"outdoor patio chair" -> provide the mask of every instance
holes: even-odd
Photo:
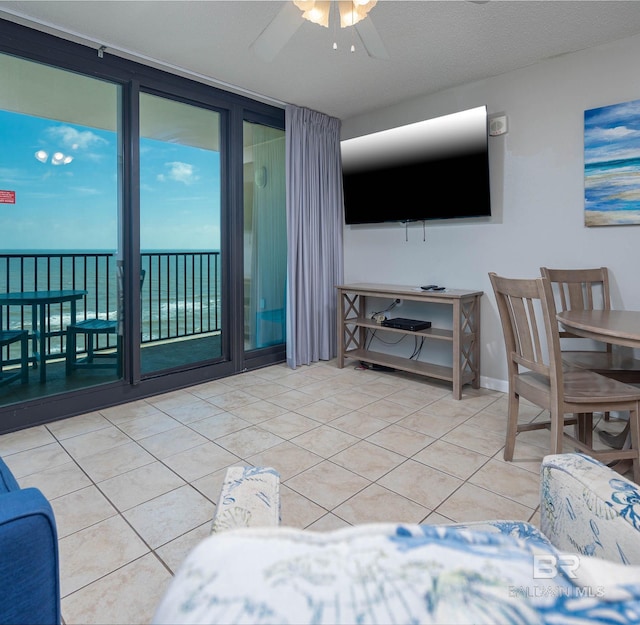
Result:
[[[119,331],[119,325],[122,319],[122,295],[123,291],[122,282],[123,278],[122,265],[118,264],[118,319],[110,319],[94,318],[82,320],[67,326],[66,359],[66,374],[70,375],[75,369],[82,368],[90,369],[109,368],[115,368],[118,377],[122,377],[122,335]],[[101,335],[108,335],[111,334],[116,335],[116,350],[103,352],[95,350],[96,336]],[[77,346],[77,334],[84,334],[85,340],[86,356],[78,359]],[[140,289],[142,289],[146,271],[140,270]]]
[[[15,380],[20,379],[22,384],[28,383],[28,366],[29,362],[28,355],[28,332],[25,330],[0,330],[0,386],[7,384]],[[4,358],[3,353],[3,349],[16,342],[20,342],[20,368],[14,372],[9,373],[5,373],[4,367],[7,362]]]
[[[67,327],[66,360],[66,374],[68,375],[78,368],[116,368],[118,377],[121,377],[121,336],[118,332],[118,321],[95,318],[80,321]],[[116,351],[102,353],[95,350],[94,345],[96,341],[96,336],[103,334],[116,334]],[[77,334],[85,335],[86,357],[77,358]]]

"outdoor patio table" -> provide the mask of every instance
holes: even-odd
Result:
[[[0,294],[0,306],[32,306],[32,330],[31,337],[33,341],[33,361],[40,364],[40,382],[46,382],[47,339],[50,335],[46,331],[46,319],[47,307],[51,305],[70,301],[70,323],[76,323],[76,302],[87,294],[87,290],[46,290],[48,291],[14,292]]]

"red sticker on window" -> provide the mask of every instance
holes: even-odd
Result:
[[[0,190],[0,204],[15,204],[16,195],[15,191],[4,190]]]

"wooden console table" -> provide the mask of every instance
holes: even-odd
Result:
[[[430,377],[452,382],[454,399],[462,399],[462,385],[472,384],[473,388],[479,388],[480,370],[480,298],[484,292],[452,289],[438,292],[417,291],[416,287],[380,284],[359,283],[337,286],[338,296],[338,366],[343,369],[346,357]],[[367,317],[366,297],[408,300],[429,304],[444,304],[452,307],[452,329],[433,327],[416,332],[385,327]],[[373,330],[383,330],[388,332],[408,334],[429,340],[450,342],[452,349],[452,366],[450,367],[405,357],[372,351],[366,348],[367,334]]]

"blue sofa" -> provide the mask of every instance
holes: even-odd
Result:
[[[58,543],[56,524],[52,508],[40,490],[33,488],[21,489],[7,465],[0,458],[0,624],[61,624]]]

